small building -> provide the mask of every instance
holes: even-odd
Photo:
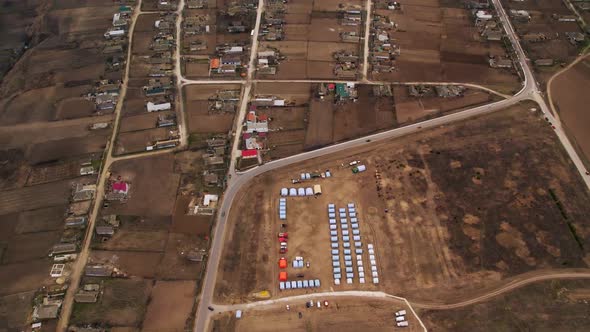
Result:
[[[119,194],[128,194],[129,190],[130,187],[128,183],[123,181],[117,181],[113,182],[111,187],[113,192]]]
[[[85,267],[85,276],[90,277],[111,277],[113,273],[113,268],[108,266],[100,265],[90,265]]]
[[[322,190],[320,185],[318,184],[317,184],[313,186],[313,189],[314,195],[320,195],[322,194]]]
[[[152,102],[148,102],[146,105],[147,111],[150,112],[156,112],[161,111],[170,110],[172,105],[171,104],[170,102],[163,103],[157,104]]]
[[[114,235],[115,231],[113,227],[111,226],[96,226],[95,229],[95,233],[99,236],[106,237],[110,237]]]
[[[252,149],[250,150],[242,150],[241,152],[243,160],[244,159],[248,159],[257,158],[258,156],[258,150]]]
[[[78,303],[96,303],[98,299],[99,292],[95,291],[80,291],[76,293],[74,297],[74,301]]]
[[[204,194],[203,205],[205,207],[214,207],[218,201],[218,195],[210,194],[206,194],[205,196]]]
[[[206,172],[203,177],[203,180],[206,186],[209,187],[213,187],[218,185],[218,180],[219,182],[218,176],[216,173]]]
[[[47,305],[40,304],[34,308],[33,314],[33,318],[36,320],[41,320],[41,321],[45,320],[56,319],[57,318],[59,313],[60,305],[53,304]]]
[[[535,66],[553,66],[554,62],[554,60],[550,58],[547,58],[543,59],[538,59],[534,61]]]

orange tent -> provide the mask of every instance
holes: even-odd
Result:
[[[218,69],[220,66],[220,59],[218,58],[214,58],[210,60],[210,68],[213,69]]]
[[[281,258],[279,261],[279,266],[281,269],[286,268],[287,268],[287,262],[285,258]]]
[[[279,280],[282,281],[287,281],[287,272],[283,272],[285,271],[279,273]]]

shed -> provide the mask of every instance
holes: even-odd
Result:
[[[338,261],[333,261],[332,264],[333,267],[340,267],[340,262]]]
[[[331,230],[330,233],[331,236],[337,236],[338,232],[335,230]]]
[[[329,203],[328,206],[328,208],[333,208],[331,209],[335,208],[335,204],[331,203]]]
[[[336,218],[336,214],[334,213],[329,213],[329,218]]]
[[[351,218],[356,218],[356,212],[352,212],[350,213],[349,214]]]
[[[339,268],[333,268],[333,272],[336,273],[340,273],[341,272],[341,268],[337,267]]]
[[[298,196],[305,196],[305,189],[303,188],[298,188]]]
[[[287,272],[283,271],[282,270],[279,274],[279,280],[282,281],[286,281],[287,279]]]
[[[353,265],[352,261],[346,261],[344,262],[345,266],[352,266]]]
[[[358,221],[359,220],[355,217],[352,217],[351,215],[351,223],[357,223]]]
[[[341,274],[335,274],[333,275],[334,279],[341,279]]]
[[[148,112],[153,112],[169,110],[171,109],[171,103],[168,102],[164,103],[156,104],[152,102],[148,102],[146,106]]]
[[[305,189],[305,195],[308,196],[313,196],[314,194],[314,190],[310,187],[309,187]]]
[[[110,236],[114,235],[114,228],[111,226],[96,226],[95,229],[96,234],[100,236]]]
[[[348,273],[346,274],[347,278],[351,279],[354,278],[354,273]]]
[[[369,255],[369,259],[372,261],[375,260],[375,255]]]
[[[351,250],[349,249],[344,249],[344,254],[346,255],[350,255],[351,254]]]
[[[287,188],[282,188],[281,191],[281,196],[287,196],[289,192]]]
[[[289,196],[297,196],[297,189],[295,188],[290,188],[289,191]]]
[[[343,218],[340,220],[342,224],[343,224],[347,223],[347,219],[345,218]]]

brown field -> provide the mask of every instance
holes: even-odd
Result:
[[[312,266],[304,270],[305,278],[319,278],[322,282],[321,292],[331,289],[353,289],[380,290],[417,300],[439,300],[462,296],[485,285],[521,273],[542,269],[587,266],[589,230],[584,222],[590,197],[561,146],[544,119],[528,110],[533,105],[522,105],[489,115],[430,130],[410,136],[324,157],[270,172],[256,178],[239,193],[229,217],[226,246],[221,263],[215,297],[221,302],[228,303],[251,300],[252,291],[269,290],[273,296],[287,296],[316,290],[278,292],[278,249],[276,234],[280,229],[276,212],[280,188],[293,186],[289,180],[303,171],[331,169],[333,178],[311,181],[322,185],[323,194],[317,198],[288,198],[289,258],[302,255]],[[335,202],[339,208],[350,202],[355,202],[359,211],[362,242],[375,244],[380,283],[377,287],[373,283],[334,286],[331,280],[326,204]],[[355,175],[341,166],[352,160],[361,160],[369,171]],[[288,268],[289,275],[303,272]]]
[[[404,124],[413,122],[425,119],[429,117],[439,116],[450,111],[458,111],[464,108],[478,106],[492,101],[492,96],[483,92],[475,90],[468,90],[462,97],[454,98],[425,97],[419,98],[410,96],[408,92],[408,88],[404,86],[398,86],[394,88],[394,97],[397,123]]]
[[[0,297],[0,328],[8,330],[17,330],[23,326],[23,322],[27,320],[31,310],[30,305],[34,296],[34,292],[22,293]]]
[[[115,144],[115,148],[114,155],[120,155],[146,151],[146,147],[152,145],[157,141],[168,140],[170,128],[155,128],[153,129],[120,133],[117,137]]]
[[[151,297],[142,326],[144,331],[159,331],[168,330],[181,331],[185,329],[186,322],[191,314],[194,301],[195,291],[195,281],[157,281],[152,290]]]
[[[556,280],[533,284],[498,297],[483,303],[476,304],[465,308],[439,311],[421,310],[417,312],[429,331],[468,331],[473,330],[488,331],[586,331],[590,326],[590,320],[587,314],[590,286],[588,281],[578,280],[560,281]]]
[[[235,114],[230,112],[222,113],[210,113],[208,99],[214,96],[218,91],[227,90],[236,90],[241,89],[241,85],[237,84],[231,84],[223,85],[216,84],[212,85],[191,85],[184,87],[183,95],[185,105],[184,105],[188,118],[189,133],[226,133],[232,129]]]
[[[590,59],[581,61],[559,76],[554,79],[551,86],[551,92],[554,105],[559,115],[562,124],[566,131],[570,140],[581,154],[587,168],[590,168],[590,137],[587,129],[590,122],[590,116],[583,105],[589,105],[590,101],[590,96],[587,92],[586,88],[590,82]]]
[[[269,309],[244,310],[242,319],[236,319],[234,313],[216,314],[212,323],[211,331],[311,331],[384,331],[401,330],[394,328],[395,323],[393,318],[395,311],[405,309],[410,314],[406,316],[409,323],[408,328],[402,329],[406,331],[423,331],[416,318],[411,313],[408,307],[401,301],[390,299],[385,300],[375,299],[364,299],[340,297],[328,297],[324,300],[329,300],[329,307],[320,309],[314,308],[306,308],[304,301],[290,303],[291,311],[286,311],[284,305],[277,305]],[[302,312],[302,318],[298,319],[298,312]],[[370,315],[371,319],[367,319]]]
[[[146,303],[152,288],[152,283],[146,280],[126,279],[110,279],[103,282],[104,291],[97,304],[76,304],[70,319],[73,324],[92,323],[106,323],[110,325],[121,326],[138,326],[143,319],[147,304]]]
[[[507,1],[502,1],[504,7],[506,11],[512,10],[527,10],[531,16],[531,21],[527,23],[511,22],[520,36],[530,33],[542,33],[546,35],[549,40],[538,42],[528,42],[521,39],[522,46],[533,61],[539,59],[550,58],[554,59],[556,64],[570,62],[578,55],[579,49],[568,41],[565,32],[583,32],[576,22],[560,22],[551,17],[553,14],[564,15],[572,15],[573,13],[567,8],[563,2],[555,2],[545,0],[527,3]],[[541,72],[540,78],[544,80],[543,72],[551,72],[560,68],[557,65],[552,67],[546,67],[536,68]]]
[[[519,88],[518,77],[515,71],[502,70],[491,68],[488,63],[488,54],[503,55],[505,53],[500,42],[489,42],[483,41],[478,32],[468,11],[457,2],[447,2],[413,0],[405,3],[402,11],[374,10],[376,14],[388,17],[394,22],[398,24],[398,31],[391,32],[391,36],[401,48],[401,54],[396,59],[396,66],[397,70],[391,73],[370,73],[372,78],[380,80],[407,82],[420,81],[432,81],[467,82],[489,86],[494,88],[511,90]]]
[[[116,251],[111,251],[93,250],[89,258],[88,262],[92,264],[112,264],[122,271],[126,272],[130,277],[149,278],[153,278],[163,255],[164,254],[156,252]],[[150,246],[149,250],[157,250],[157,243],[152,247]],[[127,248],[132,250],[140,248]]]

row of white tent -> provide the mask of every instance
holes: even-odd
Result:
[[[319,278],[314,280],[307,280],[287,281],[283,281],[279,282],[279,290],[292,289],[315,288],[320,288],[320,282]]]
[[[300,196],[312,196],[314,195],[314,191],[312,187],[309,187],[305,188],[289,188],[291,189],[286,188],[282,188],[280,194],[284,197],[289,196],[293,197]]]
[[[282,220],[286,220],[286,198],[279,198],[279,219]]]

